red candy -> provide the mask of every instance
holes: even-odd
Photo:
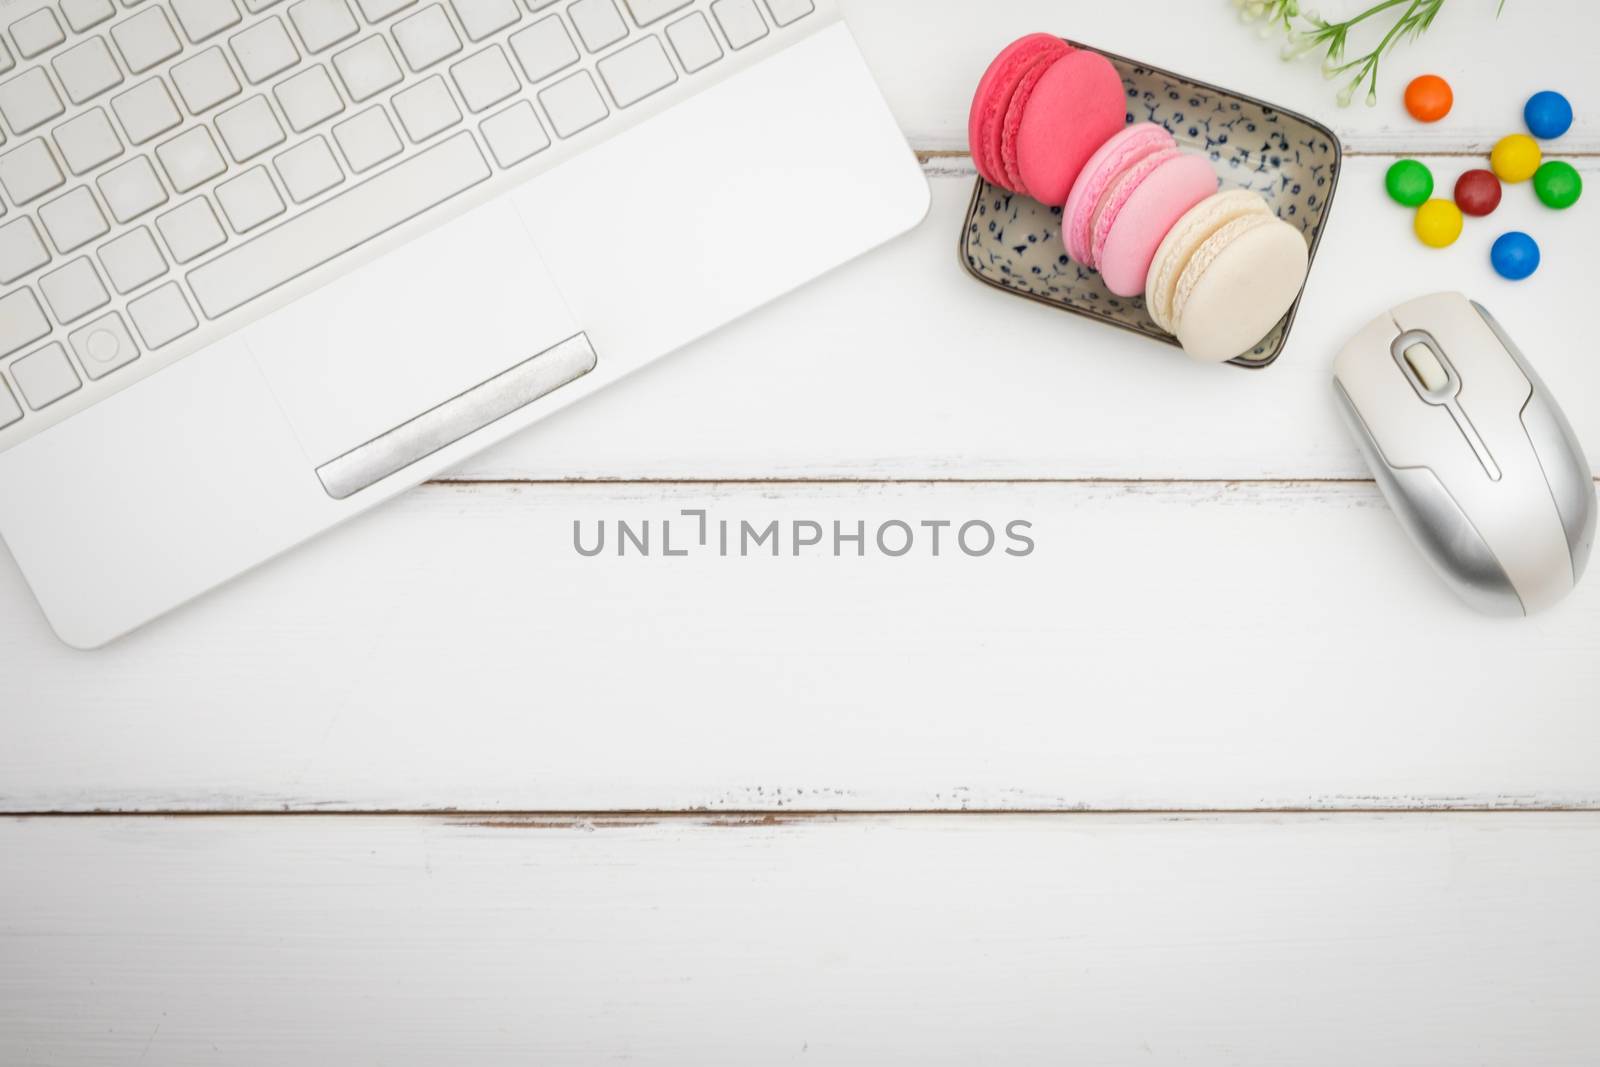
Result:
[[[1500,181],[1493,172],[1485,169],[1474,169],[1463,173],[1458,179],[1454,188],[1454,201],[1464,214],[1475,216],[1485,216],[1493,212],[1500,203],[1502,192]]]

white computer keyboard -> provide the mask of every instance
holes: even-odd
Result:
[[[604,135],[627,110],[678,91],[815,12],[813,0],[124,0],[61,0],[11,22],[0,45],[0,448],[8,447],[248,319],[252,303],[312,271],[337,272],[343,255],[411,220],[443,209],[500,173],[533,167]]]

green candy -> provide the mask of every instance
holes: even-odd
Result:
[[[1547,206],[1556,209],[1565,209],[1578,201],[1582,191],[1582,179],[1576,169],[1566,161],[1547,161],[1534,174],[1533,183],[1537,198]]]
[[[1410,207],[1420,206],[1430,198],[1434,187],[1433,175],[1425,165],[1415,159],[1402,159],[1391,165],[1386,174],[1385,182],[1388,195],[1399,204]]]

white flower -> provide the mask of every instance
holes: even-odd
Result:
[[[1280,51],[1281,58],[1287,61],[1297,59],[1311,51],[1318,43],[1314,36],[1297,31],[1291,31],[1288,40]]]
[[[1336,100],[1339,107],[1348,107],[1351,103],[1357,86],[1357,82],[1352,82],[1340,91],[1337,95]]]

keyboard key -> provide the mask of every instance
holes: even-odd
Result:
[[[52,329],[30,288],[23,287],[0,297],[0,356],[5,356],[47,335]],[[21,361],[12,365],[12,370],[32,408],[37,410],[44,405],[35,401],[37,396],[43,396],[43,392],[35,394],[21,372]]]
[[[661,42],[655,36],[649,36],[600,60],[597,67],[618,107],[627,107],[676,81],[677,76]]]
[[[205,197],[198,197],[158,217],[156,224],[174,261],[179,264],[187,263],[224,243],[226,235]]]
[[[199,325],[177,282],[168,282],[149,293],[130,302],[126,309],[147,349],[157,349],[192,331]]]
[[[3,379],[0,377],[0,430],[10,425],[21,419],[23,413],[20,405]]]
[[[531,103],[525,99],[483,121],[480,128],[495,160],[503,168],[508,168],[534,155],[548,147],[551,142],[549,136],[544,130]]]
[[[459,122],[462,116],[442,78],[437,74],[396,94],[391,100],[408,137],[414,142],[419,143]]]
[[[246,11],[251,14],[255,14],[265,10],[281,2],[281,0],[242,0]],[[136,3],[142,0],[132,0]]]
[[[81,104],[121,83],[123,77],[103,37],[94,36],[54,57],[52,64],[69,99],[76,104]]]
[[[667,36],[685,72],[694,73],[722,58],[723,52],[704,14],[695,12],[669,25],[666,30]]]
[[[589,52],[596,52],[622,39],[628,32],[627,27],[612,0],[576,0],[566,9],[581,39]]]
[[[624,0],[636,23],[641,26],[646,26],[664,17],[689,5],[693,0]]]
[[[135,74],[143,73],[180,52],[182,46],[162,7],[151,5],[133,16],[113,26],[111,35],[128,69]]]
[[[32,67],[0,85],[0,112],[13,134],[22,135],[63,113],[64,106],[43,68]]]
[[[272,109],[264,96],[256,94],[237,106],[218,114],[215,120],[218,132],[234,161],[242,163],[284,142],[286,136]]]
[[[88,187],[78,186],[60,197],[45,203],[38,210],[38,216],[58,253],[66,254],[107,233],[110,227]]]
[[[714,0],[711,6],[712,13],[734,50],[741,49],[766,36],[769,31],[753,0]]]
[[[89,378],[97,380],[138,357],[139,349],[131,337],[120,315],[114,311],[91,321],[69,335],[68,340]]]
[[[285,80],[274,87],[273,92],[291,127],[298,134],[344,110],[344,105],[325,68],[320,65],[315,65]]]
[[[118,294],[126,294],[164,274],[167,269],[166,262],[148,228],[140,226],[101,246],[97,254],[111,284]]]
[[[367,22],[375,23],[415,4],[418,0],[355,0]]]
[[[606,117],[610,113],[588,71],[579,71],[539,92],[538,96],[558,136],[568,138]]]
[[[516,0],[451,0],[452,5],[469,39],[477,42],[515,23],[521,17]]]
[[[11,363],[10,369],[28,406],[35,411],[41,410],[78,390],[82,384],[61,343],[52,343]]]
[[[299,54],[280,18],[273,16],[259,22],[229,39],[229,43],[242,72],[251,84],[257,84],[290,68],[299,60]]]
[[[353,36],[358,32],[359,25],[345,0],[301,0],[288,8],[289,16],[306,50],[311,53],[319,52]]]
[[[89,259],[85,257],[79,257],[40,278],[39,288],[56,319],[66,325],[109,303],[110,296]]]
[[[319,134],[275,157],[274,164],[289,196],[295,203],[303,203],[344,181],[344,175],[325,139]]]
[[[462,132],[331,198],[189,273],[188,280],[202,311],[212,320],[258,297],[484,180],[491,172],[468,132]]]
[[[113,98],[110,104],[131,144],[140,145],[176,127],[183,118],[161,78],[152,78]]]
[[[83,32],[111,18],[115,13],[115,8],[111,0],[61,0],[60,6],[62,13],[73,32]]]
[[[412,70],[418,72],[461,50],[462,45],[441,6],[434,4],[394,24],[392,32],[406,62]]]
[[[0,73],[4,73],[10,71],[15,65],[15,61],[5,44],[3,38],[0,38]]]
[[[65,35],[53,12],[48,8],[43,8],[12,23],[10,27],[11,36],[19,54],[24,58],[33,58],[62,43]]]
[[[470,112],[480,112],[509,97],[519,90],[521,84],[499,45],[492,46],[451,66],[450,72]]]
[[[171,0],[172,9],[185,34],[191,42],[198,44],[239,23],[240,15],[231,0]]]
[[[385,38],[380,34],[375,34],[334,55],[332,63],[352,101],[360,103],[399,83],[403,75]]]
[[[529,82],[536,83],[576,62],[580,59],[577,48],[559,17],[552,15],[511,36],[508,40]]]
[[[208,129],[202,125],[189,129],[156,147],[156,155],[173,188],[180,193],[187,192],[222,173],[226,169],[226,165]]]
[[[241,92],[241,87],[220,47],[211,47],[172,67],[170,74],[174,85],[191,114],[199,115]]]
[[[29,287],[24,287],[0,296],[0,356],[8,355],[48,334],[52,328]],[[36,410],[42,405],[33,403],[33,393],[23,381],[17,365],[11,367],[31,404]]]
[[[42,139],[36,138],[24,142],[13,150],[0,157],[0,185],[15,205],[23,205],[60,186],[65,179],[52,154]]]
[[[216,193],[218,203],[235,232],[242,234],[283,213],[285,206],[264,167],[257,166],[218,186]]]
[[[0,284],[8,285],[49,262],[50,254],[30,218],[22,216],[0,227]]]
[[[104,110],[97,106],[54,128],[53,138],[69,170],[76,175],[81,175],[121,155],[124,150]]]
[[[97,183],[115,219],[120,223],[125,223],[166,202],[167,194],[149,159],[144,156],[137,156],[98,177]]]
[[[404,146],[382,107],[373,107],[333,127],[333,134],[352,172],[359,174],[398,154]]]
[[[814,6],[812,0],[763,0],[775,24],[780,27],[787,26],[813,12]]]

